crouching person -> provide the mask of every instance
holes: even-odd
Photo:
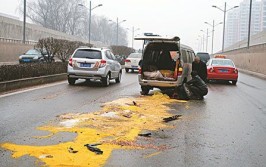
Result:
[[[194,100],[202,100],[203,98],[203,96],[207,95],[208,91],[207,85],[206,84],[199,76],[196,71],[192,71],[191,73],[192,79],[193,80],[191,80],[186,83],[188,87],[188,88],[191,92],[192,93],[190,97],[189,98],[189,99]]]

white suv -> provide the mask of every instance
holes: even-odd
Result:
[[[97,48],[77,48],[69,60],[68,69],[67,71],[68,75],[68,82],[70,85],[74,85],[76,80],[79,79],[85,79],[90,81],[91,79],[96,80],[101,80],[101,81],[104,86],[108,86],[110,83],[110,79],[115,79],[116,83],[120,83],[121,80],[122,70],[120,63],[118,62],[113,54],[109,49]]]

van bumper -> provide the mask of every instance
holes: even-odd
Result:
[[[143,79],[141,74],[138,74],[139,85],[140,84],[142,86],[156,87],[159,88],[163,87],[164,88],[173,88],[182,84],[179,84],[181,79],[182,78],[178,78],[178,80],[176,81],[165,81],[153,80],[149,80]]]

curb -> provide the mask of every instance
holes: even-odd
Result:
[[[50,83],[59,81],[66,80],[67,78],[67,74],[65,73],[61,74],[58,74],[45,76],[29,78],[22,79],[9,81],[4,82],[0,82],[0,92],[4,92],[12,90],[24,88],[28,87],[33,86]]]
[[[254,72],[242,69],[238,69],[240,72],[253,76],[266,80],[266,75],[261,73]]]

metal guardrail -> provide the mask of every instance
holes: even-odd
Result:
[[[9,38],[0,37],[0,42],[16,43],[23,43],[23,41],[21,39],[17,39]],[[38,43],[38,41],[28,40],[26,42],[25,40],[25,44],[27,44],[34,45]]]

